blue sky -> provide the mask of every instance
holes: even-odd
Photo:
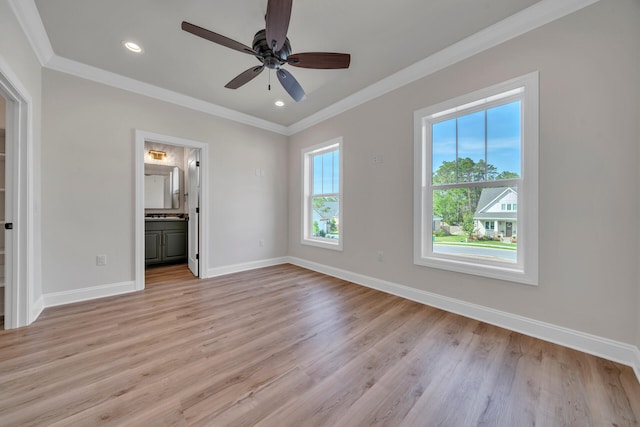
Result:
[[[520,173],[520,147],[521,135],[520,112],[521,101],[515,101],[510,103],[462,116],[457,118],[458,130],[458,157],[470,157],[476,162],[485,158],[485,110],[486,112],[486,141],[487,163],[496,167],[499,173],[505,171]],[[433,159],[433,171],[436,171],[443,161],[455,161],[456,155],[456,118],[434,124],[432,129],[433,147],[432,153]]]
[[[313,158],[313,185],[312,192],[313,194],[332,193],[339,193],[339,150],[335,150],[323,154],[315,155]]]

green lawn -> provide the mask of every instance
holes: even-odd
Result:
[[[447,244],[456,244],[470,246],[478,246],[493,247],[497,247],[505,249],[511,249],[515,250],[518,244],[514,243],[505,243],[498,241],[475,241],[477,240],[467,241],[466,236],[458,235],[448,235],[450,236],[434,237],[434,243]]]

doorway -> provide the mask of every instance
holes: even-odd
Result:
[[[205,278],[207,269],[207,231],[206,186],[208,173],[207,166],[207,144],[195,141],[136,130],[136,290],[144,289],[146,266],[162,266],[168,263],[183,263],[196,277]],[[145,190],[145,184],[148,180],[147,189],[154,182],[153,186],[166,194],[154,194],[152,198]],[[156,208],[145,206],[145,199],[150,200],[158,200],[164,206]],[[147,159],[150,148],[156,152],[159,160],[154,162]],[[165,157],[169,159],[166,165],[157,164],[164,162]]]
[[[6,223],[5,209],[6,205],[5,195],[6,191],[6,142],[5,138],[6,128],[6,102],[4,97],[0,96],[0,223],[3,227]],[[5,301],[5,253],[6,253],[4,233],[0,237],[0,321],[4,329]]]
[[[40,252],[35,248],[39,242],[35,225],[35,193],[32,130],[33,123],[32,98],[8,64],[0,58],[0,96],[4,110],[0,113],[4,137],[4,156],[0,156],[4,165],[4,182],[1,186],[0,196],[1,210],[3,215],[1,224],[4,244],[2,252],[4,277],[2,292],[4,300],[4,329],[12,329],[27,325],[37,318],[44,307],[40,292],[34,289],[37,278],[36,268],[40,263]]]

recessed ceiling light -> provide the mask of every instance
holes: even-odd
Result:
[[[286,104],[281,100],[277,100],[276,102],[275,100],[275,105],[278,107],[282,107]]]
[[[142,53],[142,47],[135,43],[130,41],[123,41],[122,43],[125,48],[132,52],[137,53]]]

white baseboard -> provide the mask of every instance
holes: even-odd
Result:
[[[50,293],[43,295],[44,307],[50,307],[73,303],[122,294],[136,291],[135,281],[130,281],[121,283],[109,284],[74,290]]]
[[[632,367],[640,382],[640,349],[635,346],[540,321],[451,298],[406,286],[301,259],[294,257],[288,257],[289,263],[381,291],[487,323],[577,350],[623,364]]]
[[[225,266],[211,268],[207,270],[207,278],[210,278],[228,274],[251,270],[261,268],[288,263],[289,261],[289,257],[279,257],[270,259],[255,261]]]
[[[28,320],[28,324],[30,324],[34,322],[40,315],[44,309],[45,308],[44,301],[44,297],[41,295],[30,307],[30,317]]]
[[[50,307],[118,295],[137,291],[135,281],[104,285],[67,291],[44,294],[40,300],[39,306],[32,309],[32,312],[36,316],[31,319],[35,319],[45,307]],[[207,277],[213,277],[260,268],[287,263],[289,259],[286,257],[275,258],[213,268],[207,271]]]
[[[288,263],[335,277],[364,286],[494,325],[620,363],[632,367],[640,382],[640,349],[635,346],[502,311],[425,291],[399,284],[294,257],[280,257],[270,259],[237,264],[209,269],[206,277],[212,277]],[[135,282],[131,281],[75,290],[44,294],[31,308],[32,319],[36,319],[44,308],[127,293],[136,291]]]

